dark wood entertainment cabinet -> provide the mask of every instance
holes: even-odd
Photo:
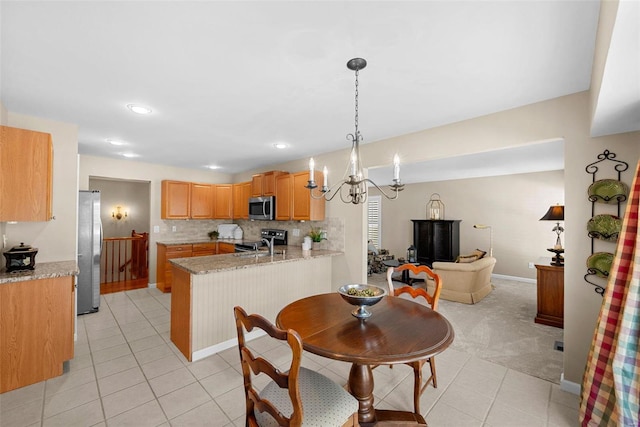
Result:
[[[417,251],[417,261],[421,264],[427,264],[430,268],[434,261],[438,261],[453,262],[459,256],[459,232],[461,220],[412,220],[414,227],[414,245]]]
[[[560,328],[563,328],[564,320],[564,267],[549,265],[536,264],[537,274],[537,314],[535,318],[535,323],[543,324]]]

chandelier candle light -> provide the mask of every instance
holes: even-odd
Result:
[[[338,193],[343,202],[357,204],[365,203],[367,199],[367,183],[376,187],[388,200],[395,200],[404,186],[400,179],[400,168],[398,155],[394,155],[393,183],[389,187],[395,194],[389,195],[373,181],[364,177],[359,149],[359,145],[362,139],[358,126],[358,80],[359,70],[364,69],[367,64],[366,60],[359,58],[348,60],[347,67],[355,72],[355,133],[347,135],[347,139],[351,141],[352,146],[348,164],[342,180],[329,188],[328,183],[328,171],[325,165],[323,169],[323,185],[320,190],[321,194],[314,194],[313,190],[318,188],[314,176],[315,163],[312,157],[309,162],[309,178],[307,187],[310,191],[311,197],[318,199],[323,198],[330,202]],[[347,194],[343,194],[342,188],[346,186],[349,190]]]

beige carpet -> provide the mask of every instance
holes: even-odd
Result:
[[[563,341],[563,329],[533,323],[536,312],[536,284],[502,279],[493,279],[495,289],[481,301],[473,306],[441,299],[439,303],[439,311],[452,323],[456,336],[451,348],[469,353],[482,359],[496,363],[517,371],[559,384],[562,371],[563,352],[554,349],[555,341]],[[368,281],[372,284],[386,284],[385,274],[371,274]]]

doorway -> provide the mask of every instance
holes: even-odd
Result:
[[[125,180],[101,177],[89,177],[89,190],[100,191],[101,199],[100,215],[102,223],[103,235],[101,258],[101,278],[100,293],[103,294],[148,287],[148,237],[150,229],[150,181]]]

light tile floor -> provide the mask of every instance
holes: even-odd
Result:
[[[62,376],[0,395],[0,427],[36,426],[244,426],[244,395],[236,347],[193,363],[188,362],[170,341],[170,294],[162,294],[155,287],[103,296],[100,312],[78,317],[78,340],[75,346],[75,357],[68,363]],[[421,400],[423,414],[431,427],[450,426],[578,426],[578,397],[563,391],[555,384],[517,372],[459,351],[448,349],[437,358],[438,389],[428,388]],[[376,408],[411,410],[413,377],[409,367],[398,365],[391,369],[381,366],[374,371]],[[305,353],[303,365],[323,373],[341,384],[345,384],[350,365]],[[285,348],[264,337],[251,342],[252,348],[268,358],[286,363]]]

